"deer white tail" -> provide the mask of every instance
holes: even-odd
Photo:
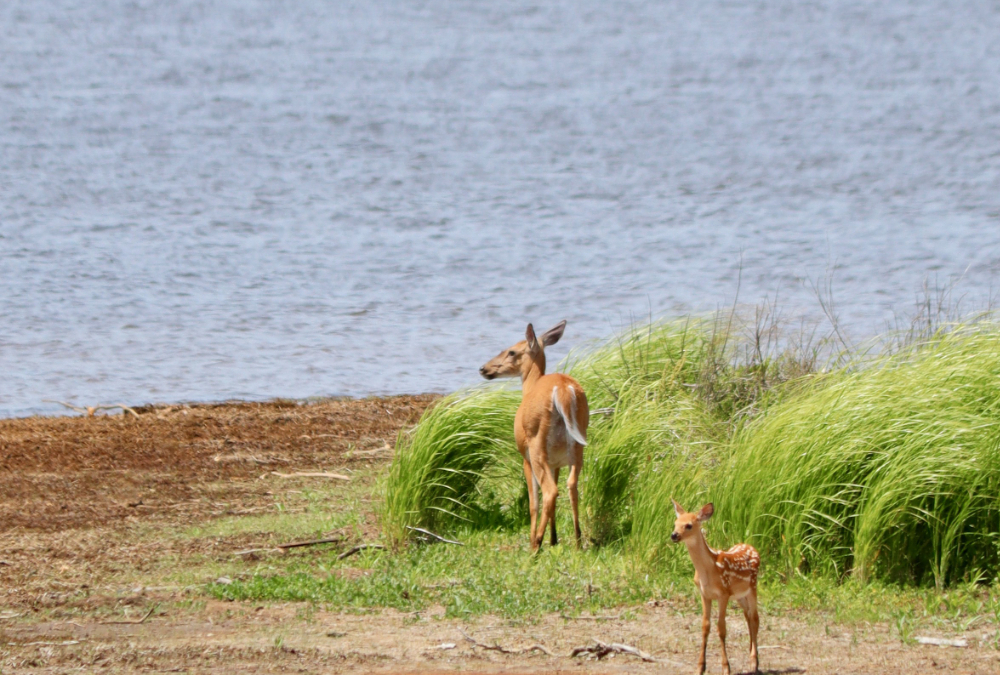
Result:
[[[576,402],[576,395],[575,390],[571,387],[567,388],[570,395],[570,404],[568,414],[559,399],[559,387],[553,387],[552,398],[553,407],[559,414],[563,420],[568,433],[572,438],[582,446],[586,446],[587,442],[577,425],[575,418]]]

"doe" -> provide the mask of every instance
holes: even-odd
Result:
[[[672,541],[685,543],[695,568],[694,580],[702,598],[703,615],[702,622],[702,638],[698,669],[699,674],[705,673],[705,656],[707,639],[710,631],[712,600],[719,600],[718,629],[721,645],[723,675],[730,675],[730,670],[726,647],[726,614],[729,598],[735,599],[743,609],[750,635],[750,655],[754,673],[758,672],[758,635],[759,619],[757,607],[757,581],[760,559],[757,551],[749,544],[738,544],[725,551],[714,550],[707,545],[701,525],[713,515],[714,507],[711,503],[705,505],[696,513],[688,513],[672,498],[677,518],[671,537]]]
[[[544,348],[556,343],[563,334],[567,321],[563,321],[538,337],[529,322],[526,331],[526,339],[510,346],[480,368],[481,375],[487,379],[520,376],[522,383],[522,401],[516,412],[514,427],[516,445],[523,458],[524,473],[528,488],[531,523],[530,541],[533,552],[539,550],[547,523],[551,528],[551,545],[557,544],[555,510],[558,491],[557,484],[560,468],[569,467],[567,486],[570,495],[577,547],[581,546],[577,486],[583,463],[583,448],[586,444],[586,433],[589,420],[589,408],[584,390],[576,380],[564,374],[545,374],[546,364]],[[538,516],[538,486],[542,490],[542,510],[540,522]]]

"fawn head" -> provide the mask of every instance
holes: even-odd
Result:
[[[700,532],[702,523],[708,520],[714,514],[714,507],[712,503],[705,504],[697,513],[687,513],[679,503],[672,499],[675,511],[677,517],[675,521],[674,530],[671,535],[671,541],[678,542],[695,535]]]
[[[526,331],[526,339],[507,348],[480,368],[480,374],[486,379],[490,380],[500,377],[513,377],[526,375],[533,364],[537,364],[543,374],[545,370],[544,347],[554,344],[560,339],[565,329],[566,321],[564,320],[540,336],[536,336],[532,324],[528,324]]]

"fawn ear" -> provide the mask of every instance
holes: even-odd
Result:
[[[685,512],[683,508],[678,502],[671,497],[671,500],[673,504],[675,512],[678,517],[682,516]]]
[[[564,320],[541,335],[540,338],[543,345],[547,347],[558,342],[562,336],[567,322]]]
[[[536,351],[539,347],[539,343],[533,328],[533,326],[530,322],[527,326],[525,335],[528,347],[532,351]]]
[[[700,523],[708,520],[713,515],[714,511],[714,506],[711,502],[702,507],[698,514],[697,519]]]

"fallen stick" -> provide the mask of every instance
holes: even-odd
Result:
[[[129,413],[139,419],[139,414],[132,408],[123,404],[88,406],[83,407],[77,406],[61,401],[49,399],[42,399],[43,402],[50,402],[59,404],[71,410],[85,414],[88,416],[94,416],[95,411],[121,409],[123,414]]]
[[[406,529],[424,534],[445,543],[464,546],[464,543],[457,541],[447,539],[441,536],[422,528],[410,526],[406,526]]]
[[[621,614],[617,615],[597,616],[582,616],[574,617],[564,614],[560,614],[560,617],[566,620],[602,621],[619,620],[622,618]]]
[[[152,614],[158,606],[158,603],[151,607],[147,613],[140,619],[136,620],[123,620],[105,621],[101,621],[102,624],[125,624],[134,625],[143,624]]]
[[[621,653],[628,654],[639,657],[643,661],[655,663],[659,662],[657,659],[633,646],[617,643],[605,643],[599,640],[592,638],[595,644],[591,646],[586,646],[574,648],[570,654],[570,658],[578,656],[582,654],[588,654],[599,660],[612,653]]]
[[[946,646],[963,648],[968,646],[968,643],[966,639],[952,639],[929,637],[914,637],[917,643],[938,646]]]
[[[276,548],[282,551],[292,548],[318,545],[330,543],[339,543],[343,541],[343,537],[331,537],[329,538],[321,538],[321,539],[292,542],[277,545]],[[243,553],[253,552],[268,549],[252,549],[249,551],[244,551],[240,553]]]
[[[549,656],[558,656],[541,644],[534,644],[522,649],[508,649],[496,644],[492,645],[488,645],[477,641],[460,629],[459,630],[463,637],[475,647],[507,654],[515,655],[529,653],[535,651],[541,651]]]
[[[342,560],[366,549],[384,549],[385,546],[378,544],[360,544],[339,555],[337,559]]]
[[[346,481],[350,481],[351,477],[340,474],[329,472],[294,472],[289,474],[272,471],[271,474],[282,478],[307,477],[312,477],[331,478]]]
[[[24,643],[7,643],[13,646],[31,646],[36,645],[59,646],[78,645],[82,640],[66,640],[60,642],[44,641],[40,641]]]
[[[262,552],[284,552],[284,549],[277,547],[271,548],[258,548],[250,549],[239,551],[232,553],[233,556],[242,556]]]

